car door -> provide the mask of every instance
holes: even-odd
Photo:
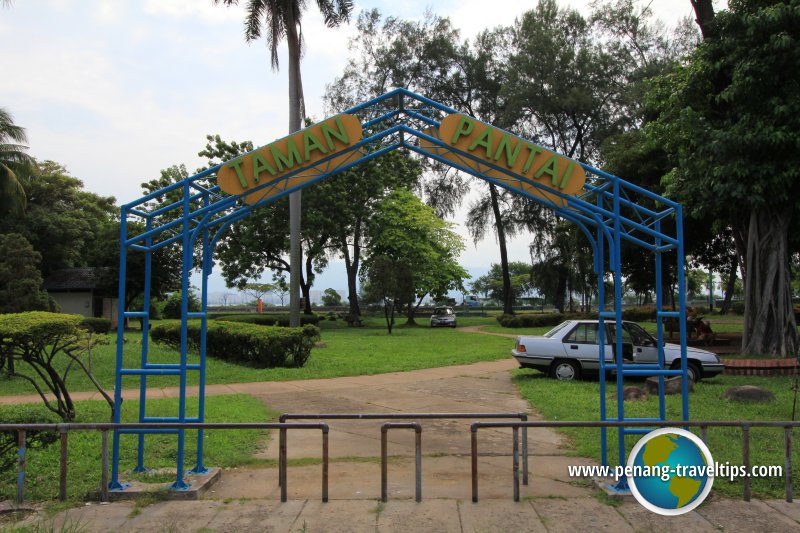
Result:
[[[563,338],[564,348],[567,357],[578,359],[580,361],[583,368],[594,369],[599,368],[598,323],[579,323]],[[605,356],[609,359],[609,355],[608,351]]]
[[[642,328],[638,324],[625,322],[622,326],[627,332],[633,346],[633,361],[637,363],[647,363],[654,364],[658,362],[658,350],[657,343],[654,338],[650,335]]]

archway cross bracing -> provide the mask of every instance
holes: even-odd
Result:
[[[123,368],[124,320],[119,320],[115,390],[115,422],[121,421],[122,376],[139,376],[139,422],[200,422],[204,421],[205,349],[208,283],[215,246],[228,227],[259,207],[385,153],[400,148],[426,156],[551,208],[557,215],[578,225],[591,244],[598,281],[599,319],[599,346],[605,346],[604,320],[616,321],[616,354],[622,354],[622,298],[621,251],[623,240],[653,253],[654,263],[659,361],[657,365],[629,365],[619,356],[613,364],[620,399],[624,376],[648,371],[659,376],[660,399],[658,420],[666,420],[663,386],[665,376],[684,375],[682,419],[688,420],[685,293],[682,213],[680,204],[590,166],[559,156],[432,100],[403,89],[397,89],[336,115],[349,118],[351,130],[358,130],[357,141],[333,151],[337,135],[345,136],[344,124],[331,120],[313,135],[306,137],[305,158],[298,152],[297,158],[269,163],[264,158],[255,160],[256,168],[268,169],[271,179],[260,180],[259,172],[245,176],[233,159],[121,206],[119,316],[143,320],[140,367]],[[183,253],[181,361],[172,365],[148,363],[148,338],[152,252],[169,245],[180,245]],[[166,418],[148,417],[145,410],[148,375],[172,375],[178,378],[180,390],[178,416]],[[144,301],[142,310],[124,309],[127,255],[136,252],[145,253]],[[678,288],[678,311],[663,310],[663,253],[675,250],[675,270]],[[680,370],[664,368],[664,319],[678,320],[682,362]],[[625,420],[624,403],[618,401],[616,417],[607,417],[605,357],[600,356],[600,420]],[[199,403],[196,416],[186,417],[187,372],[199,371]],[[201,320],[199,364],[188,364],[188,320]],[[202,271],[200,292],[201,312],[188,312],[189,276],[197,265]],[[184,430],[177,430],[178,456],[176,491],[187,488],[184,482]],[[119,481],[119,442],[121,431],[114,434],[111,489],[125,489]],[[617,442],[620,465],[625,461],[625,435],[642,433],[642,428],[619,428]],[[614,280],[613,307],[605,310],[606,259]],[[193,472],[206,472],[203,462],[203,431],[198,431],[197,460]],[[150,430],[137,430],[139,444],[136,470],[144,470],[144,435]],[[552,166],[541,165],[536,175],[529,168],[538,155],[551,157]],[[604,427],[601,432],[602,463],[607,464],[607,435]],[[578,190],[567,191],[571,175],[582,175]],[[229,194],[220,185],[227,172],[226,190],[236,189],[239,194]],[[477,129],[485,136],[474,136],[467,148],[467,137]],[[522,146],[527,146],[527,163],[519,156]],[[195,265],[196,248],[203,259]],[[503,136],[498,145],[491,136]],[[316,149],[318,158],[307,157]],[[568,165],[563,174],[558,165]],[[258,158],[259,148],[250,157]]]

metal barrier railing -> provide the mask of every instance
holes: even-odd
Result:
[[[415,502],[421,502],[421,438],[422,428],[420,424],[415,422],[386,422],[381,427],[381,502],[388,502],[388,430],[405,428],[408,429],[414,429],[415,433]]]
[[[15,431],[18,436],[17,504],[24,502],[24,489],[26,454],[26,431],[58,432],[60,436],[60,468],[59,499],[66,500],[67,488],[68,431],[101,431],[101,501],[109,501],[109,449],[108,432],[115,430],[164,429],[204,430],[209,429],[277,429],[280,433],[278,478],[281,485],[281,502],[287,502],[287,431],[291,429],[319,429],[322,433],[322,502],[328,502],[329,426],[325,423],[286,423],[286,419],[384,419],[509,418],[528,418],[523,413],[462,413],[394,414],[283,414],[279,423],[153,423],[127,424],[100,423],[38,424],[0,424],[0,431]],[[800,428],[800,421],[683,421],[677,420],[649,421],[560,421],[474,422],[470,425],[471,439],[471,464],[472,502],[478,502],[478,430],[484,428],[512,428],[513,488],[514,501],[520,500],[520,445],[519,430],[523,429],[523,477],[527,485],[527,466],[526,433],[529,428],[671,427],[699,427],[702,440],[707,442],[708,429],[712,427],[739,427],[742,432],[742,466],[750,473],[750,428],[784,428],[784,463],[785,497],[787,502],[793,502],[792,465],[792,428]],[[421,501],[421,425],[417,423],[399,423],[387,422],[381,427],[382,501],[387,501],[387,433],[390,428],[414,428],[416,433],[416,500]],[[743,501],[750,501],[751,494],[750,478],[746,475],[743,479]]]
[[[214,429],[230,430],[235,429],[278,429],[282,437],[282,458],[279,462],[279,477],[282,481],[281,499],[286,502],[286,431],[290,429],[319,429],[322,433],[322,502],[328,502],[328,439],[329,427],[325,422],[313,423],[139,423],[135,424],[93,423],[37,424],[0,424],[0,431],[16,431],[18,435],[18,468],[16,501],[18,505],[24,502],[24,486],[26,459],[26,432],[31,431],[56,432],[60,433],[60,468],[59,497],[62,501],[66,499],[67,491],[67,473],[68,431],[101,431],[101,478],[100,497],[103,502],[109,501],[109,457],[108,432],[116,430],[169,429],[199,430]]]
[[[792,477],[792,438],[791,429],[800,427],[800,421],[691,421],[667,420],[663,421],[543,421],[517,422],[475,422],[471,424],[472,502],[478,502],[478,428],[511,428],[513,432],[512,454],[513,458],[513,487],[514,501],[519,501],[518,455],[519,457],[518,430],[530,428],[590,428],[613,427],[700,427],[702,441],[707,442],[708,427],[740,427],[742,431],[742,464],[748,473],[743,479],[743,501],[750,501],[751,495],[750,476],[750,427],[784,428],[784,459],[785,499],[788,503],[793,501]]]
[[[465,419],[473,420],[478,419],[500,419],[517,418],[524,422],[528,422],[528,415],[524,413],[282,413],[278,420],[283,423],[289,420],[421,420],[450,419],[454,420]],[[522,461],[523,485],[528,485],[528,437],[527,428],[523,427],[522,436]]]

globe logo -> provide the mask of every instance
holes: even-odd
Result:
[[[672,516],[686,513],[694,509],[704,501],[713,486],[715,464],[708,448],[700,438],[686,430],[678,428],[662,428],[646,434],[633,448],[627,462],[628,481],[633,495],[641,505],[655,513]]]

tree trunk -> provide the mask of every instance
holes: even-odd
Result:
[[[501,268],[503,281],[503,314],[513,314],[513,309],[514,297],[511,284],[505,234],[499,204],[499,194],[494,184],[489,184],[490,195],[495,221],[495,225],[498,242],[500,250]]]
[[[791,300],[791,278],[788,245],[788,231],[791,221],[791,210],[765,210],[751,212],[749,224],[745,292],[745,319],[742,346],[742,352],[749,355],[766,354],[782,357],[795,357],[797,353],[797,328]]]
[[[304,303],[303,313],[307,315],[312,315],[312,310],[310,298],[310,290],[313,285],[315,277],[313,270],[313,259],[311,254],[309,253],[306,258],[305,265],[305,275],[301,276],[300,285],[302,292]]]
[[[713,20],[715,15],[712,0],[691,0],[691,4],[694,10],[696,18],[695,20],[700,29],[703,39],[707,39],[712,36],[713,33],[710,28],[710,24]]]
[[[360,247],[358,243],[360,238],[358,230],[355,235],[352,257],[347,243],[347,235],[341,234],[339,243],[344,258],[347,276],[349,311],[350,319],[357,319],[360,315],[360,308],[358,300],[357,285],[357,280],[360,261]],[[354,321],[348,321],[352,325]]]
[[[728,274],[728,281],[726,285],[725,295],[721,309],[719,314],[727,315],[730,309],[732,299],[735,289],[735,285],[737,278],[738,259],[735,255],[732,259]]]
[[[554,296],[554,306],[560,313],[564,313],[566,301],[565,299],[567,284],[567,269],[560,266],[558,274],[558,281],[555,295]]]
[[[286,35],[289,54],[289,134],[301,130],[303,119],[303,100],[300,67],[300,59],[301,51],[299,37],[297,31],[297,19],[293,9],[294,2],[286,2]],[[300,239],[301,217],[301,194],[299,190],[290,194],[290,326],[297,328],[300,324],[300,307],[299,294],[302,263],[302,252]]]

